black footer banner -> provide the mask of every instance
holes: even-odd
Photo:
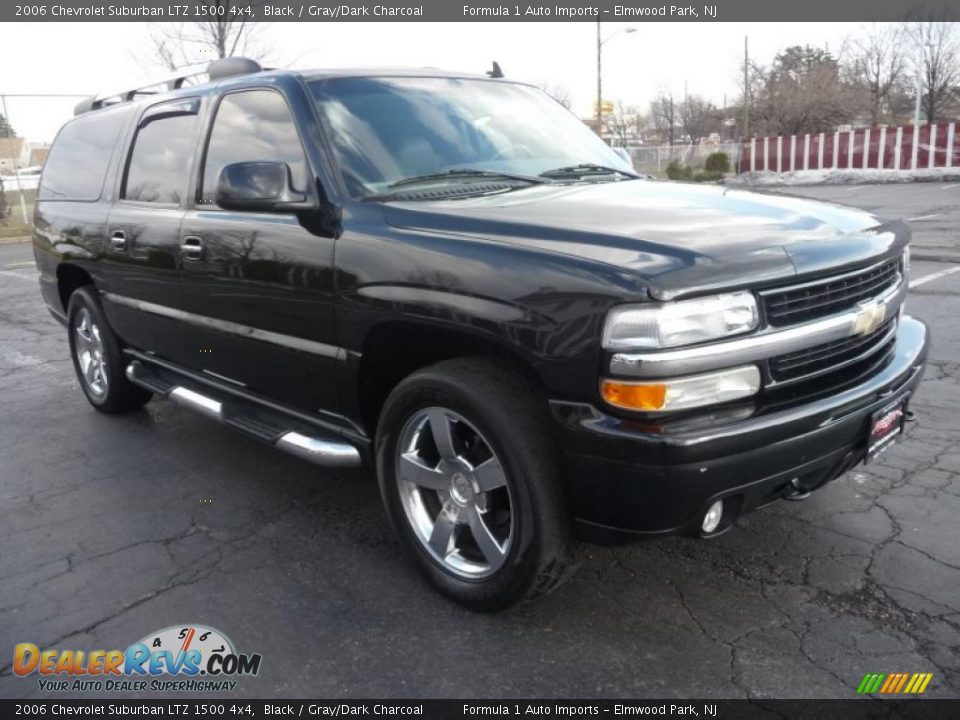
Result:
[[[97,717],[257,718],[272,717],[329,718],[409,718],[492,720],[499,718],[706,718],[710,719],[769,718],[832,720],[879,718],[960,718],[960,700],[882,700],[865,698],[857,700],[620,700],[483,700],[299,700],[291,701],[273,700],[185,701],[181,699],[159,700],[81,700],[44,698],[37,700],[0,700],[0,718]]]

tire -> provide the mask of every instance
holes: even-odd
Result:
[[[110,327],[99,301],[95,288],[89,285],[78,288],[71,294],[68,305],[68,332],[71,355],[78,380],[90,404],[98,411],[109,414],[127,412],[141,407],[151,399],[152,393],[132,384],[126,377],[120,342]]]
[[[519,372],[507,363],[484,358],[463,358],[441,362],[403,379],[386,400],[378,424],[376,446],[377,475],[383,502],[396,534],[431,583],[451,599],[475,611],[494,611],[543,594],[555,588],[572,573],[572,543],[555,442],[551,436],[546,408]]]

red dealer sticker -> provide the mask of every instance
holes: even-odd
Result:
[[[908,395],[904,395],[873,414],[871,418],[867,443],[866,463],[873,461],[891,445],[899,434],[903,432],[907,411]]]

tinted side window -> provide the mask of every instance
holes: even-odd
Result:
[[[66,124],[57,136],[46,163],[38,193],[39,199],[93,201],[99,199],[113,150],[122,131],[124,122],[130,111],[129,107],[96,112],[78,118]]]
[[[143,202],[178,204],[186,189],[189,166],[194,147],[196,126],[198,119],[197,114],[182,114],[170,116],[159,116],[149,119],[138,129],[128,167],[122,198]]]
[[[233,93],[224,96],[218,107],[208,145],[201,188],[201,204],[213,204],[217,180],[222,168],[229,163],[262,161],[285,162],[291,167],[294,189],[304,190],[306,185],[306,164],[301,144],[294,121],[284,98],[275,91],[260,90]]]

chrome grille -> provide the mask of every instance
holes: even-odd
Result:
[[[777,383],[809,378],[839,369],[858,362],[872,359],[889,349],[893,342],[897,320],[893,319],[871,333],[822,344],[806,349],[772,358],[768,361],[770,376]]]
[[[852,308],[860,302],[877,296],[898,283],[901,276],[899,259],[894,259],[851,273],[784,289],[765,292],[761,294],[768,325],[779,327],[810,321]]]

